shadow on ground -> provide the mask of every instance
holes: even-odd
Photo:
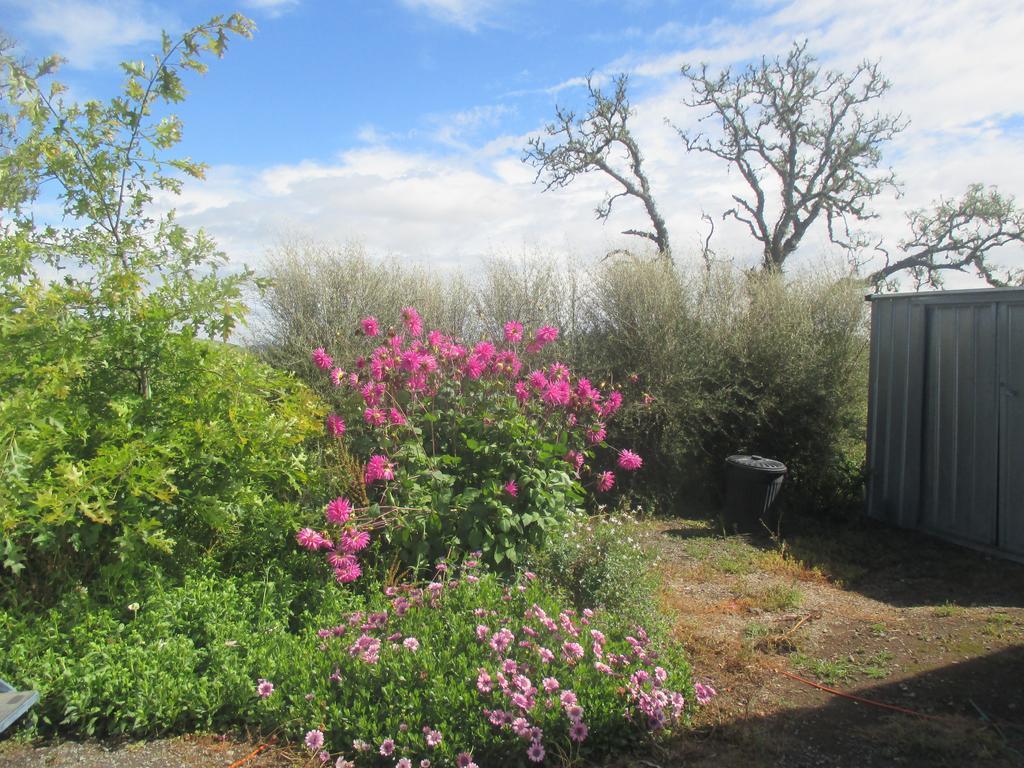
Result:
[[[781,695],[795,706],[765,717],[742,716],[695,734],[689,733],[672,743],[670,754],[654,761],[661,766],[783,766],[790,768],[825,766],[829,768],[899,766],[910,768],[976,766],[987,768],[1024,766],[1024,647],[1019,646],[957,664],[949,665],[894,682],[856,689],[856,696],[921,712],[930,718],[917,717],[842,698],[778,675],[770,681],[782,689],[766,691],[769,696]]]
[[[977,551],[916,532],[896,528],[868,519],[836,520],[790,515],[782,520],[780,537],[774,537],[765,530],[745,534],[742,539],[751,546],[767,551],[782,548],[785,554],[810,569],[815,569],[844,588],[897,607],[954,605],[962,607],[983,606],[1024,607],[1024,564]],[[664,530],[664,535],[683,541],[724,534],[715,511],[704,508],[690,511],[690,516],[679,525]]]

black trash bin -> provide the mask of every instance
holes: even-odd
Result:
[[[726,458],[726,482],[725,505],[723,511],[723,522],[727,530],[734,532],[744,532],[763,531],[765,526],[775,531],[777,520],[769,516],[769,511],[779,492],[787,471],[786,466],[780,461],[755,455],[733,455]]]

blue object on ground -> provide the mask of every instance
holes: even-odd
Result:
[[[5,681],[0,678],[0,734],[9,727],[34,704],[38,701],[39,694],[35,691],[17,691]]]

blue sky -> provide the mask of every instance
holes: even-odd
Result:
[[[904,184],[904,196],[879,199],[876,231],[894,243],[905,229],[905,213],[980,180],[1024,197],[1024,66],[1015,48],[1024,35],[1024,7],[1019,0],[905,0],[897,5],[885,0],[761,0],[743,3],[624,0],[537,2],[530,0],[245,0],[219,9],[198,0],[159,3],[140,0],[0,0],[0,24],[33,57],[59,51],[70,59],[61,75],[79,98],[110,96],[120,83],[117,62],[155,49],[160,28],[178,32],[218,11],[240,10],[255,20],[259,29],[253,41],[237,41],[206,77],[189,80],[191,96],[177,111],[186,123],[182,152],[211,165],[208,183],[189,185],[175,204],[184,222],[209,229],[236,260],[257,263],[279,239],[300,236],[338,242],[357,241],[369,250],[438,264],[468,266],[488,254],[529,250],[596,258],[611,248],[638,244],[618,232],[645,223],[641,211],[624,204],[606,225],[591,214],[609,185],[592,175],[566,191],[543,195],[520,160],[521,149],[552,115],[554,103],[580,104],[579,77],[629,72],[636,131],[678,254],[695,250],[702,211],[724,211],[739,181],[711,159],[686,156],[667,121],[692,126],[698,117],[682,107],[681,63],[707,61],[714,67],[741,66],[752,58],[779,53],[805,36],[824,65],[848,70],[865,56],[879,60],[894,86],[883,107],[909,116],[912,125],[886,152]],[[722,223],[716,232],[716,249],[743,265],[757,261],[756,249],[742,229]],[[836,256],[820,231],[807,239],[801,256],[808,264]]]

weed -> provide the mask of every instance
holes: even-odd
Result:
[[[893,654],[887,651],[880,651],[865,661],[860,670],[868,677],[874,679],[883,679],[887,677],[891,674],[891,670],[890,666],[894,658]]]
[[[833,685],[850,681],[855,677],[856,669],[855,665],[847,659],[816,659],[801,653],[796,653],[791,657],[794,665],[799,668],[809,672],[824,683]]]
[[[801,605],[803,598],[803,594],[797,587],[790,585],[770,585],[749,596],[752,605],[767,612],[771,612],[794,609]]]
[[[869,626],[869,630],[872,636],[878,638],[883,637],[887,634],[888,628],[884,622],[877,622]]]
[[[954,603],[947,601],[933,610],[934,616],[942,618],[948,618],[960,615],[964,609]]]

